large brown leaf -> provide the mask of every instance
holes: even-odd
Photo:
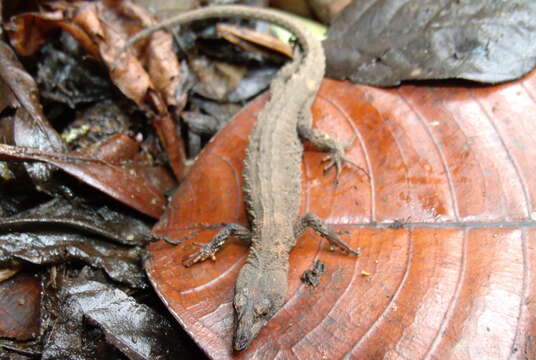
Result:
[[[493,87],[435,86],[406,86],[386,90],[326,80],[313,107],[316,125],[344,142],[352,142],[349,157],[369,171],[371,179],[348,167],[336,186],[333,173],[322,175],[320,160],[324,155],[308,148],[304,158],[302,209],[315,212],[339,229],[349,230],[349,245],[362,248],[359,258],[328,250],[325,242],[308,230],[291,253],[287,303],[267,325],[245,353],[231,352],[233,325],[232,297],[234,281],[248,251],[235,240],[222,250],[215,263],[209,261],[186,269],[180,261],[193,250],[189,242],[175,248],[162,242],[152,244],[148,272],[156,289],[176,318],[212,358],[305,359],[431,359],[531,359],[536,357],[536,170],[536,121],[536,72],[521,81]],[[252,103],[205,149],[154,232],[177,239],[201,223],[246,222],[241,187],[242,161],[249,131],[263,101]],[[327,264],[317,289],[301,284],[299,277],[317,258]],[[202,231],[193,241],[208,241],[216,230]],[[401,228],[395,220],[409,223]]]

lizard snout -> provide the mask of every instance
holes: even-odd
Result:
[[[234,350],[239,351],[245,350],[248,346],[251,341],[252,337],[249,337],[245,334],[238,335],[238,333],[236,337],[235,337],[233,346]]]
[[[255,338],[271,316],[268,312],[258,306],[254,306],[253,302],[246,300],[247,302],[245,306],[240,306],[241,302],[237,299],[235,299],[235,308],[237,312],[237,318],[236,330],[234,338],[233,347],[236,351],[241,351],[246,349],[254,338]]]
[[[256,319],[254,323],[252,318],[251,321],[244,321],[244,317],[238,321],[237,328],[235,334],[233,346],[236,351],[240,351],[245,350],[256,336],[265,323],[262,319]]]

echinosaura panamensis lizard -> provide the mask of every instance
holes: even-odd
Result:
[[[216,236],[199,251],[189,256],[184,262],[186,267],[214,256],[228,237],[235,236],[250,243],[250,251],[247,261],[240,271],[235,287],[234,306],[236,313],[236,328],[233,343],[234,350],[245,350],[269,319],[282,307],[287,293],[288,279],[289,253],[296,244],[296,239],[310,226],[331,243],[352,254],[359,254],[341,240],[338,233],[322,222],[316,215],[309,213],[300,218],[299,213],[301,194],[301,165],[304,148],[299,138],[308,140],[322,150],[330,153],[326,158],[329,162],[325,170],[335,166],[338,177],[345,159],[343,147],[324,133],[312,128],[311,106],[319,89],[325,70],[325,57],[320,41],[292,18],[271,10],[234,5],[203,8],[175,16],[142,31],[128,41],[128,46],[155,31],[175,25],[211,18],[228,18],[233,17],[262,20],[277,24],[292,32],[301,48],[295,51],[294,60],[282,68],[270,87],[270,99],[258,116],[253,130],[250,135],[245,159],[243,192],[247,205],[250,229],[238,224],[226,224]]]

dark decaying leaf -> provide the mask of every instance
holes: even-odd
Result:
[[[348,5],[334,21],[324,44],[327,57],[327,76],[337,79],[349,79],[355,82],[384,86],[397,85],[403,80],[459,78],[491,83],[495,83],[515,79],[530,71],[536,63],[536,2],[529,0],[498,1],[494,0],[453,1],[447,0],[360,0]]]
[[[89,2],[81,1],[76,3],[64,2],[54,2],[46,4],[51,11],[37,14],[23,14],[14,19],[11,25],[14,29],[10,34],[11,41],[22,51],[34,52],[39,43],[27,49],[23,48],[29,41],[27,34],[35,33],[42,37],[49,37],[51,29],[63,29],[79,41],[81,46],[108,66],[111,79],[124,94],[138,105],[154,115],[154,125],[168,156],[168,161],[176,176],[181,177],[185,155],[183,143],[178,130],[167,109],[167,105],[183,107],[184,94],[176,94],[176,89],[183,79],[180,73],[180,67],[176,57],[172,50],[171,36],[164,31],[153,34],[143,55],[138,57],[126,52],[122,56],[123,61],[117,61],[119,52],[127,39],[143,27],[154,23],[154,16],[146,10],[130,1],[110,2]],[[139,58],[146,58],[148,72],[144,70]],[[54,18],[53,22],[48,18]]]
[[[6,338],[10,338],[22,341],[34,338],[39,334],[40,322],[41,280],[37,277],[23,273],[20,273],[14,277],[0,283],[0,337]]]
[[[40,132],[37,138],[24,139],[25,134],[19,139],[15,139],[17,145],[28,146],[32,146],[43,150],[54,151],[61,151],[66,148],[57,132],[51,127],[44,115],[41,104],[39,102],[39,96],[37,86],[31,75],[26,72],[17,58],[15,54],[5,42],[0,41],[0,76],[15,97],[20,107],[26,110],[30,119],[26,127],[36,128],[31,131]],[[26,141],[31,143],[18,143]]]
[[[14,260],[20,260],[39,265],[58,263],[74,260],[82,261],[95,267],[103,269],[112,279],[136,288],[143,288],[147,286],[144,272],[141,268],[141,259],[143,251],[137,247],[131,248],[122,247],[88,235],[61,232],[42,226],[37,226],[31,231],[21,232],[13,231],[5,233],[0,233],[0,265],[8,265]]]
[[[108,100],[93,104],[77,113],[75,118],[62,132],[61,136],[69,146],[69,149],[85,153],[89,152],[91,148],[99,147],[99,143],[113,136],[118,136],[122,134],[125,136],[133,136],[133,128],[135,128],[134,119],[128,116],[124,110],[118,103]],[[139,143],[137,148],[133,150],[133,154],[125,157],[130,160],[135,154],[139,152]],[[98,157],[101,161],[107,159]]]
[[[0,40],[0,76],[16,99],[19,108],[14,118],[13,131],[13,141],[15,145],[33,147],[41,150],[62,152],[65,151],[66,147],[58,133],[50,125],[48,121],[45,117],[39,99],[37,85],[31,76],[25,71],[14,53],[8,45]],[[25,163],[26,170],[36,185],[40,185],[45,190],[51,178],[54,167],[49,164],[37,163]]]
[[[97,209],[70,201],[69,202],[59,197],[32,209],[18,214],[9,218],[0,219],[0,231],[13,231],[14,229],[23,230],[25,226],[30,229],[40,225],[52,225],[55,229],[60,230],[62,226],[77,229],[100,236],[123,245],[139,246],[143,245],[152,240],[149,226],[136,218],[121,213],[104,206]]]
[[[188,111],[184,111],[181,115],[182,118],[191,131],[199,135],[205,135],[212,136],[218,131],[220,127],[218,121],[214,117],[204,114],[200,112]]]
[[[97,102],[112,98],[114,94],[111,83],[106,73],[104,66],[93,57],[89,57],[76,40],[66,32],[62,32],[59,40],[54,43],[49,43],[42,47],[38,60],[36,81],[39,85],[42,97],[57,102],[66,104],[73,109],[80,104]]]
[[[4,80],[0,78],[0,112],[2,112],[5,108],[10,106],[12,107],[16,107],[17,105],[14,95]],[[2,135],[0,131],[0,136]]]
[[[130,359],[148,360],[153,359],[186,359],[191,358],[179,340],[185,336],[180,334],[178,329],[166,319],[145,305],[139,304],[124,292],[97,281],[89,281],[83,277],[67,282],[62,290],[62,296],[65,300],[62,313],[46,345],[43,359],[69,359],[64,354],[80,353],[80,335],[83,320],[87,321],[90,325],[97,326],[104,334],[107,343],[112,344]],[[74,333],[71,329],[77,329]]]
[[[266,89],[271,82],[279,68],[276,66],[264,66],[261,68],[250,68],[236,88],[228,94],[225,100],[229,102],[236,102],[245,101],[260,93],[262,90]]]
[[[70,154],[43,152],[36,149],[24,147],[16,147],[0,144],[0,160],[23,161],[29,160],[43,162],[54,165],[85,183],[97,189],[145,214],[157,218],[162,214],[165,203],[164,194],[133,169],[127,169],[99,160],[85,156]]]

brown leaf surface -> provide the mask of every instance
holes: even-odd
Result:
[[[185,269],[180,260],[194,250],[189,242],[175,248],[162,242],[151,244],[148,271],[155,288],[176,318],[212,358],[277,359],[350,359],[527,359],[536,357],[536,227],[535,114],[536,78],[535,72],[521,81],[495,87],[405,86],[388,90],[325,80],[313,108],[316,125],[343,142],[353,141],[348,156],[370,172],[370,182],[360,173],[346,168],[337,187],[331,173],[323,177],[320,164],[323,154],[307,148],[304,158],[302,210],[313,211],[341,230],[348,230],[349,245],[362,251],[358,258],[327,250],[325,242],[309,230],[298,242],[290,257],[289,291],[286,303],[244,353],[232,353],[233,314],[232,299],[235,279],[248,251],[234,239],[221,251],[215,264],[210,261]],[[200,223],[246,222],[241,186],[242,161],[249,131],[263,101],[253,102],[206,148],[175,196],[168,211],[153,232],[178,239]],[[316,290],[301,283],[300,276],[318,258],[327,266]],[[217,230],[203,231],[194,241],[207,242]],[[396,219],[410,222],[402,228],[392,229]]]
[[[284,55],[289,58],[293,58],[293,49],[289,44],[282,41],[270,34],[261,33],[246,27],[224,24],[217,24],[216,29],[219,36],[236,45],[241,47],[246,50],[252,52],[256,52],[262,56],[269,57],[274,55],[269,52],[271,51],[275,51]],[[270,50],[265,50],[265,48]]]
[[[93,41],[89,38],[88,34],[77,25],[69,21],[65,21],[61,13],[55,12],[41,14],[31,13],[21,14],[13,18],[8,26],[10,30],[8,32],[12,46],[14,47],[18,54],[25,56],[29,56],[35,53],[41,46],[45,44],[56,31],[62,29],[68,32],[93,56],[98,57],[98,51]]]
[[[25,146],[33,146],[42,150],[55,151],[63,151],[66,147],[58,134],[52,127],[44,115],[42,107],[39,101],[37,85],[32,77],[23,67],[10,47],[4,42],[0,40],[0,76],[9,90],[10,96],[14,97],[16,103],[24,112],[25,121],[19,121],[15,126],[15,144]]]
[[[37,277],[22,273],[10,279],[0,283],[0,336],[23,341],[31,339],[35,337],[39,334],[40,322],[41,282]]]
[[[137,173],[134,168],[127,169],[110,163],[85,156],[70,154],[43,152],[36,149],[24,147],[17,147],[0,144],[0,160],[22,161],[29,160],[42,162],[56,166],[85,183],[105,193],[115,199],[147,215],[157,218],[162,214],[166,202],[163,193],[143,176]]]

